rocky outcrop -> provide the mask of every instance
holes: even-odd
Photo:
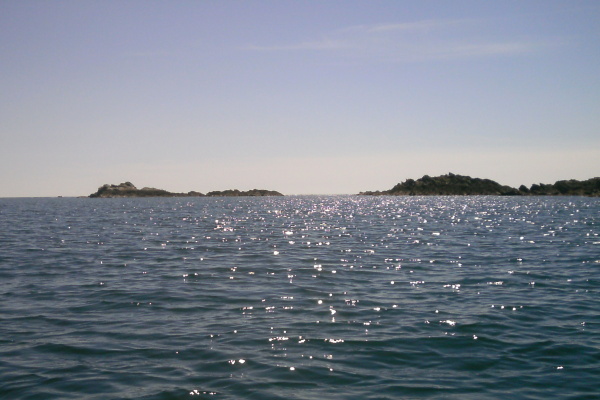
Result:
[[[203,196],[203,194],[198,192],[180,193],[173,193],[165,190],[147,187],[140,189],[136,188],[131,182],[125,182],[118,185],[112,185],[106,184],[100,187],[97,192],[94,193],[88,196],[94,198],[125,197],[182,197]]]
[[[504,196],[519,195],[551,195],[600,196],[600,178],[593,178],[585,181],[571,180],[558,181],[554,184],[534,184],[529,188],[523,185],[516,189],[488,179],[473,178],[449,173],[449,174],[436,177],[430,177],[426,175],[417,180],[409,179],[396,185],[391,190],[370,192],[361,192],[360,195],[500,195]]]
[[[566,195],[581,196],[600,197],[600,176],[583,181],[575,180],[562,180],[558,181],[553,184],[534,184],[523,194],[536,195]]]
[[[106,184],[102,186],[94,193],[89,195],[90,198],[134,197],[202,197],[206,195],[199,192],[193,191],[185,193],[175,193],[160,189],[145,187],[141,189],[137,189],[131,182],[125,182],[118,185],[112,185]],[[281,193],[274,191],[253,189],[248,191],[231,190],[210,192],[205,196],[283,196]]]
[[[370,192],[362,192],[361,195],[516,195],[520,194],[518,190],[498,183],[488,179],[472,178],[468,176],[457,175],[450,173],[449,174],[436,177],[431,177],[426,175],[421,178],[416,180],[410,179],[396,185],[391,189],[386,191]]]

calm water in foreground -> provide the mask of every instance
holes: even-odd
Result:
[[[600,199],[573,197],[401,197],[309,196],[274,198],[66,199],[0,199],[0,399],[424,399],[600,399]]]

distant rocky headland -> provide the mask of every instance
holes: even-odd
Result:
[[[193,191],[185,193],[175,193],[160,189],[145,187],[141,189],[136,188],[131,182],[127,182],[117,185],[112,185],[106,184],[100,187],[96,192],[89,195],[90,198],[110,198],[117,197],[121,198],[128,197],[212,197],[224,196],[226,197],[249,196],[282,196],[284,195],[276,191],[254,189],[246,191],[235,190],[213,191],[204,194],[199,192]]]
[[[524,184],[517,188],[499,184],[493,180],[476,178],[449,173],[450,174],[433,177],[426,175],[419,179],[408,179],[403,182],[399,183],[389,190],[381,191],[369,191],[358,193],[362,195],[487,195],[520,196],[526,195],[541,196],[554,196],[563,195],[600,197],[600,178],[596,177],[584,181],[574,180],[562,180],[552,184],[534,184],[527,188]]]

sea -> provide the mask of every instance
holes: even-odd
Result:
[[[162,198],[0,198],[0,399],[136,399],[145,400],[194,399],[321,399],[600,399],[600,199],[583,197],[407,196],[290,196],[282,197]]]

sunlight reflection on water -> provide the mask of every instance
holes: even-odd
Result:
[[[7,245],[1,256],[2,334],[1,375],[5,383],[0,394],[21,398],[79,394],[85,398],[132,397],[162,399],[194,396],[224,399],[253,396],[263,398],[371,398],[424,397],[433,398],[498,397],[491,387],[502,387],[506,396],[527,386],[529,399],[592,394],[600,335],[598,305],[598,200],[579,198],[417,197],[300,196],[284,198],[145,199],[66,199],[19,203],[2,200],[0,211],[12,220],[2,219],[2,239]]]

